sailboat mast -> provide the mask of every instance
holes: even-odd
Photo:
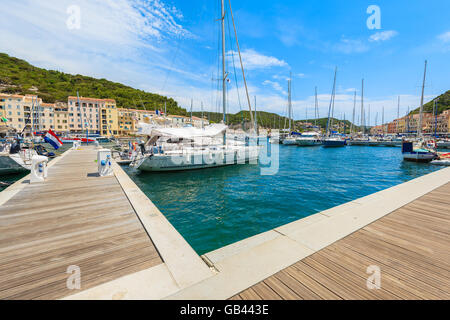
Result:
[[[334,102],[334,97],[336,84],[337,68],[336,66],[335,71],[333,85],[332,93],[330,103],[328,115],[328,118],[326,130],[326,136],[329,137],[330,123],[330,118],[332,110],[332,109]]]
[[[356,103],[357,93],[355,89],[354,98],[354,103],[352,117],[352,121],[350,131],[350,135],[353,131],[353,127],[355,122],[355,115]]]
[[[289,122],[289,132],[291,132],[291,128],[292,114],[291,95],[291,91],[292,79],[292,73],[291,71],[288,85],[288,104]]]
[[[81,129],[81,133],[83,130],[83,123],[82,110],[79,97],[79,93],[77,89],[77,96],[78,110],[80,113],[80,117]]]
[[[226,60],[225,53],[226,49],[225,40],[225,11],[224,0],[221,0],[221,22],[222,44],[222,93],[223,115],[223,123],[226,124]],[[223,145],[226,145],[226,134],[224,130],[223,137]]]
[[[317,127],[318,111],[318,104],[317,89],[317,85],[315,88],[315,127]]]
[[[204,117],[203,106],[203,102],[201,102],[201,123],[202,129],[204,128],[203,121]]]
[[[362,79],[362,83],[361,100],[361,126],[363,133],[364,135],[365,133],[365,127],[364,104],[364,79]]]
[[[191,125],[192,123],[192,118],[193,104],[193,99],[191,99],[190,111],[190,115]]]
[[[255,120],[254,127],[257,134],[258,134],[259,129],[258,131],[257,113],[256,100],[256,96],[254,96],[254,100],[255,112]]]
[[[398,101],[397,116],[396,127],[396,131],[397,135],[399,133],[398,131],[398,127],[400,115],[400,96],[398,96]]]
[[[417,132],[419,136],[422,135],[422,129],[423,111],[424,93],[425,84],[426,78],[427,64],[427,60],[425,60],[425,65],[423,81],[421,97],[420,109],[419,122],[417,130]]]

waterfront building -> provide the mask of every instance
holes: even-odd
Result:
[[[119,108],[117,113],[118,115],[118,134],[123,136],[132,134],[135,130],[133,117],[135,116],[133,111],[130,109]]]
[[[116,103],[114,99],[103,99],[100,104],[100,118],[101,122],[100,127],[100,134],[104,136],[113,136],[118,135],[119,131],[118,109],[117,108]]]
[[[0,105],[1,117],[5,118],[7,122],[2,121],[3,125],[7,125],[19,131],[21,131],[28,125],[38,130],[38,125],[44,121],[43,117],[49,117],[49,109],[41,106],[38,111],[38,105],[42,105],[42,100],[36,96],[28,95],[25,96],[12,94],[0,94]],[[34,111],[33,108],[33,103],[34,105]]]
[[[391,122],[386,125],[387,129],[386,128],[386,133],[391,134],[392,134],[396,133],[397,123],[397,119]]]
[[[434,133],[436,129],[436,133],[447,133],[449,132],[450,110],[445,110],[440,114],[436,116],[427,117],[424,124],[424,129],[423,131],[427,133]]]
[[[68,108],[69,126],[69,130],[74,133],[84,133],[87,131],[90,133],[99,133],[99,110],[105,102],[101,99],[79,97],[80,105],[78,105],[78,98],[73,96],[68,96]]]
[[[177,127],[182,127],[186,125],[187,125],[187,121],[189,118],[184,116],[174,115],[170,115],[168,116],[167,117],[170,122],[171,122],[172,126]]]
[[[54,127],[51,129],[57,133],[65,133],[69,131],[69,126],[68,107],[66,103],[58,102],[54,104]]]
[[[202,128],[200,127],[205,126],[209,125],[209,121],[207,119],[193,116],[192,119],[192,123],[194,127]]]
[[[55,125],[54,112],[55,104],[45,103],[40,103],[40,105],[36,108],[35,106],[35,111],[33,115],[33,121],[35,124],[34,129],[35,127],[35,131],[47,131],[50,129],[55,129]]]

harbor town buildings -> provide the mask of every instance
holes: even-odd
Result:
[[[35,132],[46,131],[50,129],[58,133],[80,133],[99,134],[103,136],[124,136],[136,134],[138,122],[155,123],[172,127],[181,127],[189,125],[199,127],[209,124],[208,120],[196,117],[188,117],[176,115],[165,115],[157,114],[155,110],[143,110],[119,108],[114,99],[103,99],[69,96],[67,103],[58,102],[53,104],[43,103],[42,99],[35,95],[17,95],[0,93],[0,126],[8,126],[21,133],[27,126]]]
[[[409,133],[413,134],[418,132],[418,128],[420,120],[420,114],[411,114],[400,118],[396,119],[389,123],[375,126],[371,128],[371,134],[402,134]],[[435,116],[431,113],[422,113],[422,127],[421,129],[422,133],[430,133],[445,134],[450,133],[450,110],[446,110]]]

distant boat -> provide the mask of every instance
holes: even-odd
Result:
[[[425,142],[422,135],[422,120],[423,110],[424,92],[426,77],[427,65],[427,61],[425,61],[424,75],[423,79],[421,99],[418,128],[417,131],[418,132],[417,137],[420,140],[415,145],[411,142],[405,141],[402,144],[402,153],[404,161],[426,162],[430,162],[438,157],[436,150],[436,143],[433,141]]]
[[[322,144],[322,141],[319,133],[317,132],[307,132],[300,134],[302,135],[296,138],[296,142],[298,146],[317,146]]]
[[[414,146],[413,142],[404,141],[402,144],[402,153],[404,161],[425,162],[429,162],[437,158],[437,152],[432,148],[425,146],[424,143]]]
[[[322,140],[323,147],[343,147],[347,145],[346,140],[342,138],[338,137],[329,137]]]
[[[347,145],[346,140],[338,136],[333,135],[329,134],[331,133],[331,120],[333,116],[335,99],[336,85],[337,68],[336,66],[334,77],[333,87],[331,97],[328,113],[328,118],[327,122],[326,135],[324,139],[322,141],[322,146],[325,147],[343,147]]]
[[[280,138],[281,144],[286,145],[296,145],[297,143],[297,135],[299,135],[299,133],[293,132],[291,131],[292,113],[291,93],[292,75],[291,75],[288,81],[288,111],[289,129],[289,133],[287,136]]]

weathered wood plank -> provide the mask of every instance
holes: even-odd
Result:
[[[271,299],[276,295],[284,299],[291,299],[297,297],[305,299],[313,299],[317,297],[327,299],[450,299],[450,253],[448,249],[450,241],[450,182],[440,187],[380,219],[264,280],[240,293],[239,298],[253,297],[253,291],[259,294],[260,299]],[[374,290],[367,289],[367,267],[373,265],[379,266],[381,271],[381,288]]]
[[[96,177],[95,173],[97,169],[95,148],[84,148],[68,154],[50,169],[47,181],[43,184],[28,185],[0,208],[0,299],[57,299],[75,293],[67,288],[66,283],[68,276],[66,272],[69,265],[80,266],[82,290],[126,275],[146,269],[162,263],[161,258],[141,224],[120,185],[115,177]]]

